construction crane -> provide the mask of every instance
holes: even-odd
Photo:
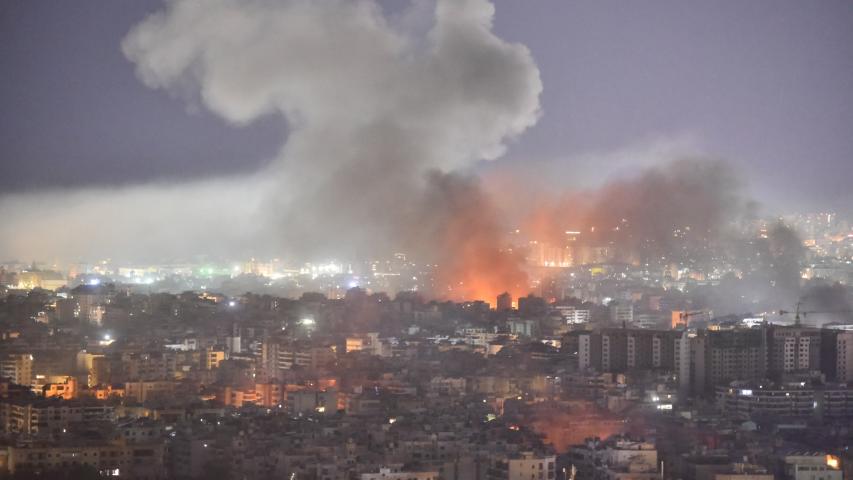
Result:
[[[820,310],[806,311],[801,310],[802,301],[798,301],[794,312],[789,311],[785,310],[779,310],[778,313],[780,315],[787,315],[794,314],[795,325],[799,326],[801,323],[801,318],[805,318],[808,314],[822,314],[845,313],[849,313],[853,312],[853,310],[848,309],[836,310],[818,311]]]
[[[691,311],[680,311],[678,314],[678,323],[671,326],[674,328],[678,325],[682,325],[686,327],[688,325],[690,318],[694,317],[705,316],[710,318],[711,314],[708,310],[693,310]]]
[[[796,308],[794,313],[795,315],[795,325],[800,325],[801,315],[805,316],[810,312],[801,312],[801,308],[802,302],[798,301],[796,304]],[[792,312],[785,310],[780,309],[778,313],[780,316],[785,315],[790,315]]]

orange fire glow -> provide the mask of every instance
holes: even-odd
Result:
[[[429,238],[434,238],[441,250],[436,260],[435,288],[437,296],[454,300],[482,300],[492,303],[501,292],[510,292],[515,298],[528,292],[528,277],[524,267],[524,256],[508,246],[498,211],[491,199],[474,180],[451,175],[437,175],[432,178],[435,198],[428,199],[428,203],[447,214],[440,216],[440,222],[431,226],[432,233]]]

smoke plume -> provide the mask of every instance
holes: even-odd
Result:
[[[596,190],[567,192],[553,199],[538,202],[527,216],[526,230],[535,238],[554,244],[566,243],[567,236],[572,237],[577,263],[595,262],[591,249],[607,249],[606,260],[640,264],[666,265],[671,264],[687,266],[709,261],[719,253],[724,243],[735,235],[738,225],[751,215],[752,204],[743,193],[741,182],[728,164],[718,160],[702,158],[681,158],[647,168],[633,175],[612,180]]]
[[[528,292],[527,274],[524,269],[524,257],[521,252],[513,251],[505,246],[506,232],[497,215],[497,210],[492,200],[483,190],[476,179],[459,175],[434,172],[430,177],[430,185],[421,204],[423,211],[414,217],[424,221],[410,230],[426,238],[432,239],[443,248],[425,248],[423,243],[418,255],[437,265],[434,289],[436,294],[452,298],[493,300],[500,292],[508,291],[516,298]]]
[[[228,259],[267,255],[301,260],[358,259],[403,251],[421,263],[437,265],[433,293],[452,299],[491,299],[505,290],[517,297],[528,292],[523,250],[509,247],[505,234],[513,223],[532,239],[563,246],[571,233],[574,262],[619,261],[651,267],[705,270],[728,263],[743,267],[728,304],[745,300],[744,292],[779,303],[799,294],[800,240],[781,227],[770,232],[766,241],[754,242],[741,229],[754,211],[738,176],[723,161],[685,157],[620,176],[600,188],[554,194],[540,193],[528,180],[542,175],[535,169],[523,180],[511,175],[512,190],[495,191],[494,175],[488,190],[470,173],[476,161],[499,158],[512,140],[538,121],[542,86],[537,66],[526,47],[499,39],[491,30],[495,7],[487,0],[413,1],[404,11],[390,14],[372,0],[171,0],[158,12],[138,23],[120,45],[142,83],[212,112],[239,127],[271,114],[283,117],[287,124],[280,153],[259,171],[241,176],[129,187],[39,192],[0,197],[0,253],[21,259],[161,261],[206,254]],[[612,172],[625,163],[606,161]],[[568,171],[559,180],[576,175]]]
[[[695,287],[696,307],[710,308],[718,315],[790,309],[800,296],[800,271],[805,260],[805,249],[797,233],[782,223],[771,224],[762,234],[756,216],[757,205],[746,193],[740,176],[727,162],[701,157],[679,157],[611,181],[596,189],[584,191],[572,191],[551,197],[539,195],[521,218],[527,238],[553,246],[568,246],[575,264],[625,262],[655,273],[668,272],[674,281],[684,274],[695,280],[712,281],[715,287]]]
[[[239,127],[266,115],[282,115],[289,127],[279,155],[256,175],[171,185],[143,185],[129,188],[26,194],[0,199],[0,214],[11,219],[0,233],[0,252],[17,257],[154,259],[187,257],[199,253],[233,255],[251,253],[311,257],[369,255],[402,249],[421,253],[455,280],[472,260],[479,269],[477,281],[461,277],[464,285],[488,285],[490,295],[520,281],[514,257],[501,254],[499,217],[474,183],[454,173],[478,160],[502,156],[507,142],[538,121],[541,86],[538,69],[526,47],[501,40],[492,31],[494,6],[486,0],[414,2],[406,12],[388,16],[375,1],[313,0],[213,0],[205,2],[174,0],[133,28],[120,46],[146,85],[199,104]],[[451,290],[453,296],[472,294],[473,289]],[[479,254],[490,260],[473,260]]]
[[[806,289],[800,299],[802,312],[806,312],[802,323],[815,326],[822,326],[827,323],[848,323],[853,322],[853,289],[840,283],[817,282]]]

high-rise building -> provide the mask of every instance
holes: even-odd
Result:
[[[767,378],[767,354],[765,329],[736,329],[732,330],[689,332],[684,330],[676,344],[677,369],[679,377],[679,386],[681,395],[689,395],[700,396],[713,394],[715,385],[727,385],[733,381],[759,381]]]
[[[0,357],[0,377],[8,379],[14,383],[21,385],[31,385],[33,381],[32,367],[33,365],[33,357],[31,354],[19,353],[10,353]]]
[[[699,396],[704,393],[705,381],[705,349],[706,337],[684,329],[675,343],[676,370],[679,384],[679,398],[686,398],[690,396]]]
[[[503,311],[508,311],[512,309],[512,296],[507,291],[497,296],[496,303],[496,310],[500,312]]]
[[[761,329],[742,329],[738,330],[709,331],[706,351],[707,359],[706,365],[708,369],[707,381],[712,385],[717,385],[730,382],[734,380],[760,380],[765,378],[767,373],[766,362],[767,358],[764,333]]]
[[[835,379],[840,382],[853,382],[853,331],[846,331],[837,333],[835,347]]]
[[[792,326],[772,325],[767,328],[768,366],[768,375],[774,379],[781,379],[790,374],[817,372],[821,370],[821,329],[796,325]]]
[[[623,373],[635,369],[656,369],[673,370],[676,364],[675,343],[679,336],[679,332],[643,329],[608,328],[598,331],[579,335],[579,345],[578,356],[580,369],[592,369],[603,372]]]
[[[232,332],[230,336],[225,338],[225,342],[226,352],[231,355],[236,354],[240,354],[242,351],[241,330],[239,325],[235,324],[232,328]]]
[[[518,305],[519,314],[523,317],[541,316],[545,314],[548,306],[546,301],[544,298],[529,294],[528,296],[519,298]]]

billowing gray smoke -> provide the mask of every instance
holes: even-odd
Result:
[[[223,0],[215,2],[174,2],[166,13],[149,18],[128,35],[123,46],[128,57],[137,64],[140,77],[151,87],[174,89],[186,84],[197,85],[204,106],[239,125],[269,113],[283,114],[290,123],[291,135],[268,173],[278,180],[266,194],[270,206],[261,222],[276,226],[274,244],[301,249],[301,253],[362,254],[388,251],[405,231],[422,220],[411,218],[413,203],[421,199],[425,172],[432,169],[456,169],[482,158],[493,158],[503,153],[505,140],[522,132],[537,120],[541,85],[535,65],[525,47],[505,43],[490,33],[494,6],[483,0],[437,2],[432,26],[424,35],[404,30],[404,25],[390,23],[376,3],[347,1],[241,2]],[[453,213],[433,210],[439,216]]]
[[[818,326],[833,322],[844,323],[853,322],[853,291],[850,287],[837,283],[833,284],[821,281],[807,286],[800,300],[801,311],[806,312],[801,319],[803,324]]]
[[[405,11],[388,16],[374,0],[213,0],[207,1],[175,0],[136,26],[123,41],[122,49],[146,85],[197,102],[236,125],[245,125],[265,115],[283,115],[288,123],[287,138],[277,158],[258,174],[183,184],[139,186],[128,188],[30,194],[0,199],[0,215],[10,220],[0,229],[0,251],[10,257],[163,259],[206,253],[230,255],[256,254],[347,255],[387,252],[391,248],[438,252],[449,248],[432,238],[419,238],[412,244],[400,245],[423,225],[443,224],[463,203],[441,199],[433,206],[421,203],[435,198],[428,172],[462,170],[476,160],[497,158],[504,152],[505,143],[538,121],[541,84],[537,67],[525,46],[505,42],[492,33],[493,5],[487,0],[414,1]],[[451,262],[444,253],[435,257]]]
[[[632,257],[640,262],[649,263],[669,262],[689,265],[693,263],[714,261],[721,243],[732,236],[739,222],[743,221],[749,213],[750,203],[743,194],[737,175],[727,164],[717,160],[693,158],[677,160],[663,166],[648,168],[635,178],[623,179],[610,183],[597,193],[593,204],[582,221],[595,230],[584,234],[595,244],[611,245],[629,261]]]
[[[638,264],[662,265],[699,266],[719,260],[726,243],[739,236],[738,227],[752,215],[753,203],[743,194],[742,183],[727,162],[705,158],[678,158],[611,181],[593,191],[571,191],[549,201],[541,201],[534,205],[526,229],[533,232],[535,238],[546,239],[553,244],[565,239],[567,230],[580,232],[575,242],[578,258],[583,263],[597,260],[584,257],[589,249],[606,248],[608,261],[620,261]]]
[[[703,303],[699,306],[711,308],[718,314],[758,312],[790,308],[800,296],[800,270],[804,262],[805,250],[797,233],[781,223],[771,225],[763,236],[759,236],[755,204],[745,192],[738,172],[724,161],[699,157],[680,157],[609,182],[595,190],[570,192],[548,200],[537,199],[526,216],[528,221],[524,228],[532,238],[558,245],[566,241],[568,231],[575,231],[571,245],[577,263],[626,262],[657,272],[683,268],[697,279],[716,277],[717,269],[728,273],[717,286],[696,288],[693,292]]]
[[[788,309],[796,303],[801,294],[801,272],[805,259],[805,249],[799,236],[793,229],[781,222],[776,222],[768,227],[765,238],[746,238],[731,242],[731,250],[732,262],[739,267],[741,274],[737,279],[729,278],[724,281],[723,292],[728,288],[728,296],[718,303],[717,312],[724,313],[742,313],[748,311],[754,312],[781,309]]]

